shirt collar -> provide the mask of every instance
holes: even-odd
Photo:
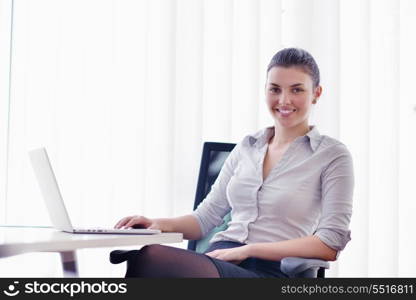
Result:
[[[262,148],[269,140],[274,134],[274,126],[269,126],[271,127],[267,127],[259,132],[258,134],[250,136],[249,137],[250,144],[258,148]],[[311,125],[309,131],[306,135],[296,138],[295,141],[298,139],[306,139],[308,140],[312,150],[315,152],[320,142],[321,138],[321,136],[318,130],[315,125]]]
[[[315,125],[311,125],[313,126],[310,126],[310,130],[306,135],[309,139],[310,145],[313,151],[315,152],[320,143],[321,139],[321,136],[316,126]]]

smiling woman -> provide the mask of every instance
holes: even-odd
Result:
[[[116,224],[116,228],[140,225],[165,231],[182,232],[186,239],[200,239],[221,223],[225,215],[232,214],[226,230],[217,233],[211,238],[209,247],[204,254],[165,246],[153,245],[144,247],[129,264],[127,276],[142,277],[287,277],[280,269],[280,261],[286,257],[316,258],[334,261],[350,240],[349,224],[351,219],[354,178],[351,156],[345,145],[333,138],[320,134],[315,126],[309,126],[309,111],[321,93],[318,67],[310,54],[303,49],[289,48],[280,51],[274,56],[267,71],[266,102],[274,121],[274,125],[247,136],[235,147],[226,160],[217,179],[210,192],[193,213],[175,218],[159,218],[151,219],[140,216],[131,216],[122,219]]]

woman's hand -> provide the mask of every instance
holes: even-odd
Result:
[[[151,219],[149,219],[143,216],[135,215],[133,216],[129,216],[122,219],[113,227],[117,229],[124,228],[122,229],[133,228],[142,228],[157,229],[161,229],[155,221]]]
[[[249,257],[249,249],[248,245],[244,245],[244,246],[232,248],[224,249],[219,249],[206,253],[206,255],[207,255],[214,258],[226,261],[236,264],[238,264]]]

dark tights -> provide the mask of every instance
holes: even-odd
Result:
[[[217,269],[212,261],[207,256],[189,250],[161,245],[149,245],[143,247],[138,254],[129,259],[129,265],[127,270],[126,277],[146,277],[169,278],[175,277],[208,278],[218,278],[220,277]]]

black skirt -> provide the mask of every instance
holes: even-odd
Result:
[[[250,258],[246,259],[237,265],[232,263],[214,258],[208,256],[212,261],[218,270],[221,278],[285,278],[289,277],[280,270],[280,261],[273,261],[255,258]],[[206,253],[210,252],[217,249],[224,249],[237,247],[244,246],[245,244],[229,241],[220,241],[212,244],[209,247],[205,252]]]

